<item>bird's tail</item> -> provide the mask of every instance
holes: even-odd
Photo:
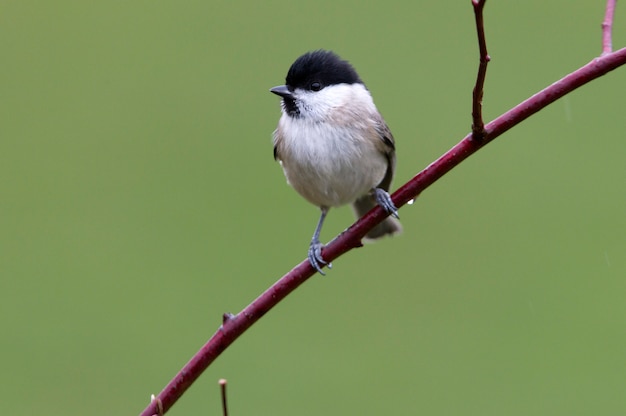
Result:
[[[366,236],[366,240],[372,240],[381,238],[387,235],[395,235],[402,232],[402,227],[399,221],[395,218],[391,217],[387,217],[386,219],[371,230]],[[355,201],[352,205],[353,210],[358,219],[360,218],[377,205],[375,199],[370,195],[366,195]]]

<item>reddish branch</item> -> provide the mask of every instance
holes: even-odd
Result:
[[[514,107],[486,125],[482,131],[483,140],[473,140],[473,133],[468,134],[464,139],[413,178],[391,196],[397,208],[403,206],[472,154],[511,128],[563,96],[626,63],[626,48],[611,53],[611,39],[610,32],[615,1],[608,0],[606,18],[603,24],[603,55],[597,58]],[[193,357],[141,414],[146,416],[165,413],[216,358],[245,331],[284,298],[315,273],[308,260],[304,260],[279,280],[237,315],[224,314],[223,324],[211,338]],[[330,262],[351,249],[360,247],[363,236],[388,215],[382,208],[377,207],[360,219],[326,246],[323,252],[323,257]],[[485,56],[484,67],[489,58],[481,45],[481,67]],[[473,0],[473,5],[481,10],[485,1]],[[482,26],[482,11],[476,17],[477,25]],[[477,89],[482,95],[482,83],[477,83]],[[484,37],[478,29],[480,39]]]
[[[484,124],[482,114],[482,110],[483,90],[486,74],[488,62],[490,61],[490,56],[488,55],[484,30],[483,10],[486,0],[472,0],[472,4],[474,9],[475,21],[477,32],[480,58],[479,59],[479,65],[476,83],[473,92],[472,117],[473,118],[472,129],[473,138],[480,141],[484,136]]]
[[[607,0],[605,15],[602,25],[602,55],[608,54],[612,52],[612,27],[615,8],[616,4],[616,0]]]

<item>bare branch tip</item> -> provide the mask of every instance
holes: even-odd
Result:
[[[222,406],[223,416],[228,416],[228,409],[226,393],[226,388],[227,380],[223,378],[219,380],[219,386],[220,384]]]
[[[487,0],[472,0],[472,5],[473,5],[475,9],[481,9],[483,8],[486,1]]]

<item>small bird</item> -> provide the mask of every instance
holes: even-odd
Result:
[[[291,66],[286,77],[286,84],[272,88],[271,92],[281,97],[281,117],[273,135],[274,157],[282,167],[288,183],[304,198],[321,209],[321,215],[309,246],[308,259],[311,265],[323,275],[322,266],[333,267],[323,259],[321,251],[324,246],[319,239],[324,220],[330,208],[351,203],[356,216],[360,218],[378,204],[395,218],[388,217],[367,234],[366,239],[374,239],[401,232],[398,211],[388,193],[393,178],[396,162],[394,137],[377,109],[370,93],[351,64],[329,50],[316,50],[300,56]]]

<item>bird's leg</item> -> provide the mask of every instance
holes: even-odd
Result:
[[[308,252],[308,259],[313,268],[317,270],[320,274],[325,275],[321,268],[324,265],[328,265],[329,268],[332,268],[332,264],[327,262],[323,259],[321,253],[321,249],[325,246],[320,242],[319,238],[322,226],[325,218],[328,212],[328,208],[324,207],[321,207],[321,215],[311,241],[310,246]]]
[[[394,204],[389,194],[384,190],[380,188],[375,188],[374,191],[375,198],[378,204],[384,209],[391,215],[399,220],[398,210]]]

